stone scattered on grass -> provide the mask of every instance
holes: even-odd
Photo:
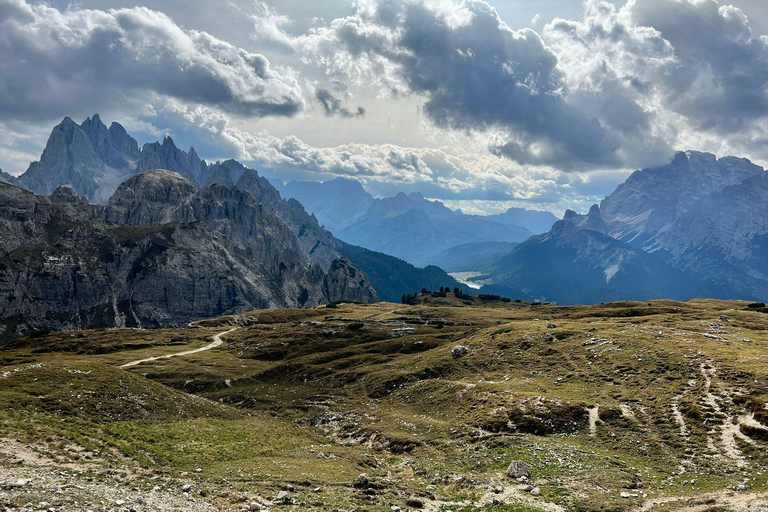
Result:
[[[531,473],[527,464],[522,461],[517,460],[512,462],[509,466],[507,470],[507,475],[511,478],[516,479],[524,477],[529,478],[531,477]]]
[[[468,348],[465,346],[461,345],[457,345],[451,349],[451,356],[454,358],[460,358],[466,356],[468,353]]]

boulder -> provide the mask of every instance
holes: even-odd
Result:
[[[507,470],[507,474],[510,478],[517,479],[522,477],[531,478],[531,473],[527,464],[522,461],[517,460],[512,462],[509,466]]]

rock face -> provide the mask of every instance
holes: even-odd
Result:
[[[333,262],[324,280],[324,285],[325,295],[333,302],[344,300],[349,300],[366,303],[375,302],[377,297],[369,280],[367,275],[356,269],[348,259],[342,257]]]
[[[264,209],[277,215],[296,237],[301,251],[324,272],[328,271],[335,260],[344,254],[360,269],[363,265],[375,278],[371,279],[377,288],[381,288],[389,300],[397,301],[402,294],[412,292],[413,288],[441,286],[454,281],[437,267],[418,269],[401,260],[345,244],[321,227],[314,215],[307,214],[300,202],[293,199],[285,201],[268,180],[234,160],[212,163],[201,160],[193,148],[186,152],[178,148],[169,136],[161,143],[147,144],[141,149],[119,124],[113,123],[108,129],[96,115],[79,125],[67,118],[53,130],[40,162],[35,162],[19,179],[0,172],[0,181],[20,186],[46,196],[64,184],[72,187],[75,196],[87,195],[94,202],[107,205],[106,214],[103,207],[92,205],[88,208],[78,210],[68,206],[69,213],[91,218],[95,216],[114,224],[150,226],[179,220],[176,210],[203,185],[222,184],[226,187],[236,186],[251,193]],[[157,169],[169,170],[179,175],[178,179],[148,180],[149,175],[136,181],[129,179],[137,174]],[[73,193],[63,191],[52,197],[52,201],[60,205],[73,199]],[[157,178],[163,174],[156,171]],[[140,191],[136,187],[147,187]]]
[[[248,191],[216,185],[197,191],[190,181],[170,171],[151,171],[133,177],[120,187],[107,207],[87,203],[68,186],[60,187],[49,197],[39,196],[12,185],[0,183],[0,338],[8,338],[36,329],[59,329],[116,326],[149,327],[179,325],[196,319],[272,307],[307,307],[338,300],[373,301],[378,299],[366,276],[343,259],[333,263],[329,274],[310,261],[290,227],[274,212],[266,210]]]
[[[207,182],[208,165],[200,158],[192,147],[189,152],[184,152],[177,147],[171,137],[165,137],[162,143],[148,143],[143,146],[136,167],[136,172],[142,172],[155,169],[163,169],[175,172],[186,178],[194,183],[198,184]]]
[[[277,190],[264,178],[258,175],[257,171],[243,168],[236,185],[240,189],[249,191],[265,208],[274,212],[289,226],[298,239],[303,250],[310,255],[313,262],[319,264],[324,270],[328,270],[333,261],[340,257],[338,250],[338,241],[327,231],[319,226],[317,219],[307,213],[299,202],[293,199],[283,200]],[[237,162],[229,161],[223,164],[231,169]]]
[[[174,172],[163,170],[151,170],[132,177],[118,187],[117,191],[109,200],[106,211],[106,220],[119,225],[131,225],[148,226],[168,223],[174,220],[176,209],[197,192],[195,185],[187,179]]]

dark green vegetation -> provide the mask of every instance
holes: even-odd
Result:
[[[454,294],[443,290],[443,296],[419,295],[409,304],[344,304],[305,310],[269,310],[202,322],[193,327],[169,330],[106,330],[43,334],[18,340],[0,354],[0,481],[16,466],[3,465],[3,443],[19,442],[67,461],[75,447],[113,454],[112,463],[135,472],[125,485],[143,489],[145,473],[175,489],[188,480],[199,493],[194,497],[223,509],[237,509],[252,501],[273,500],[282,489],[308,510],[390,510],[391,504],[407,509],[508,512],[563,511],[741,511],[766,501],[768,482],[768,347],[767,314],[743,301],[625,302],[585,307],[561,307]],[[506,477],[506,468],[513,459],[527,462],[540,495],[524,491],[527,484]],[[236,324],[237,329],[221,336],[224,343],[209,350],[119,368],[133,361],[200,349]],[[458,344],[467,348],[466,355],[451,352]],[[0,505],[21,507],[26,502],[8,501]],[[17,500],[9,490],[5,500]]]
[[[454,286],[459,286],[458,282],[439,267],[433,266],[419,268],[398,258],[339,241],[338,251],[352,262],[356,267],[367,274],[381,301],[396,302],[400,301],[403,294],[413,292],[422,288],[435,289],[445,285]]]

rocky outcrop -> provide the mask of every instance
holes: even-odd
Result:
[[[88,205],[89,203],[86,197],[82,196],[78,196],[72,185],[62,185],[55,190],[49,197],[53,203],[64,205],[64,204],[75,205]]]
[[[16,184],[17,178],[5,172],[0,169],[0,182],[3,182],[11,184]]]
[[[232,178],[230,171],[228,167],[224,165],[219,165],[209,176],[207,179],[206,186],[209,186],[215,184],[219,184],[223,185],[227,187],[233,187],[235,183]]]
[[[114,195],[109,200],[106,211],[106,220],[119,225],[129,225],[148,226],[168,223],[173,221],[176,217],[176,210],[187,200],[197,192],[195,185],[189,180],[174,172],[163,170],[151,170],[132,177],[118,187]]]
[[[340,257],[340,253],[336,249],[337,241],[331,233],[322,228],[314,216],[307,214],[302,205],[294,199],[283,200],[277,190],[267,180],[251,169],[245,169],[235,185],[240,189],[249,191],[265,208],[275,212],[291,229],[298,239],[303,251],[309,255],[313,262],[319,264],[326,272],[330,267],[333,261]]]
[[[378,297],[371,284],[366,274],[356,269],[348,259],[343,257],[334,261],[324,279],[324,284],[325,294],[331,302],[346,300],[367,303],[376,302]]]
[[[149,170],[162,169],[173,171],[199,185],[204,184],[207,171],[207,164],[200,159],[193,147],[189,152],[185,152],[177,147],[171,137],[165,137],[162,143],[157,142],[145,144],[142,148],[135,171],[139,173]]]

